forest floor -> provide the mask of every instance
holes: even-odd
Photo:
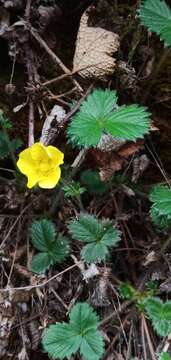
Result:
[[[121,284],[129,284],[141,294],[154,286],[163,300],[169,299],[171,288],[171,258],[169,244],[170,230],[155,229],[150,217],[149,191],[157,183],[170,184],[171,163],[171,52],[165,48],[157,35],[150,33],[141,25],[137,15],[139,0],[76,0],[72,1],[62,0],[4,1],[0,0],[0,44],[1,48],[0,67],[0,108],[13,125],[8,134],[12,138],[20,138],[22,142],[21,150],[27,147],[33,137],[39,142],[45,120],[56,104],[60,107],[54,117],[58,116],[61,108],[66,112],[63,121],[56,129],[51,143],[65,153],[64,177],[69,178],[72,171],[74,180],[79,182],[88,190],[81,196],[81,202],[74,198],[65,196],[54,189],[50,190],[37,188],[30,190],[21,181],[19,171],[14,178],[14,163],[9,157],[0,160],[0,342],[0,359],[45,360],[49,358],[42,348],[41,337],[45,327],[56,322],[67,321],[69,312],[75,303],[85,301],[89,302],[99,315],[101,322],[100,326],[105,342],[105,350],[102,360],[157,360],[157,353],[162,351],[164,347],[171,349],[170,339],[161,339],[155,332],[150,322],[129,297],[129,292],[125,285],[126,296],[118,290]],[[80,154],[80,149],[71,147],[66,138],[66,127],[86,97],[95,88],[117,90],[120,105],[136,103],[147,107],[151,113],[152,131],[144,140],[135,144],[127,143],[118,150],[104,151],[97,149],[88,149],[80,165],[73,169],[72,165]],[[65,262],[50,267],[44,274],[39,275],[32,272],[30,266],[35,250],[30,241],[30,229],[32,221],[50,215],[52,220],[62,233],[67,234],[67,222],[81,211],[96,215],[100,219],[109,218],[122,231],[122,239],[118,246],[112,250],[108,260],[95,265],[96,273],[91,274],[89,280],[84,280],[84,273],[89,267],[80,258],[81,243],[71,239],[71,253]],[[100,44],[97,34],[91,33],[85,35],[89,26],[93,29],[100,28],[116,36],[115,48],[107,66],[96,73],[91,71],[90,49],[94,48],[93,56],[100,62]],[[96,177],[95,183],[84,181],[86,170],[92,170]],[[73,360],[84,359],[77,353],[70,358]],[[78,31],[82,32],[83,40],[77,39]],[[84,15],[88,16],[88,23],[84,26]],[[81,59],[81,55],[88,54],[84,63]],[[104,185],[112,179],[109,188]]]

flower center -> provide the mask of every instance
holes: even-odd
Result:
[[[49,160],[44,161],[46,160],[40,160],[38,164],[37,163],[38,170],[42,176],[48,176],[55,168],[55,167],[51,159],[47,159]]]

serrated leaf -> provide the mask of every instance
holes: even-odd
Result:
[[[65,358],[70,359],[71,355],[76,353],[79,349],[83,359],[88,360],[99,360],[103,354],[104,346],[103,340],[101,335],[99,331],[97,331],[98,317],[91,307],[86,303],[78,303],[72,308],[70,315],[70,321],[67,325],[67,323],[52,325],[44,332],[42,340],[44,348],[53,359],[63,359]]]
[[[44,332],[42,341],[44,349],[49,354],[52,359],[59,359],[70,358],[72,354],[76,353],[80,347],[81,339],[80,335],[76,335],[72,328],[69,324],[61,324],[59,323],[55,325],[52,325]]]
[[[101,335],[99,331],[93,330],[95,331],[91,330],[87,332],[86,333],[83,340],[82,341],[80,347],[80,353],[83,357],[84,359],[89,360],[96,360],[100,359],[103,353],[104,347],[103,340]]]
[[[143,2],[142,3],[139,10],[139,16],[143,25],[147,27],[150,31],[155,32],[158,34],[160,34],[163,28],[169,26],[171,19],[171,10],[167,5],[165,1],[159,0],[147,0]]]
[[[134,140],[137,138],[141,138],[146,134],[149,132],[150,126],[149,114],[146,109],[135,104],[135,105],[122,106],[116,111],[110,115],[106,121],[106,125],[105,128],[112,136],[125,140]]]
[[[164,215],[170,217],[171,217],[171,190],[169,187],[160,185],[158,185],[151,191],[150,196],[150,201],[152,201],[154,203],[153,208],[154,208],[158,211],[159,215]]]
[[[109,252],[108,248],[112,246],[116,246],[120,239],[120,232],[113,228],[111,221],[98,221],[93,215],[85,214],[81,214],[78,220],[71,220],[68,226],[69,231],[73,237],[77,240],[82,241],[89,244],[84,246],[81,252],[82,258],[88,263],[100,261],[105,259]]]
[[[86,190],[85,188],[81,186],[79,182],[72,181],[72,182],[64,186],[63,185],[63,189],[65,197],[69,197],[74,198],[74,197],[79,198],[81,194],[83,194]]]
[[[68,240],[66,237],[59,235],[55,241],[52,244],[51,248],[48,253],[49,253],[50,257],[51,255],[51,260],[53,264],[58,263],[60,263],[65,260],[66,257],[69,253],[70,248],[69,245]]]
[[[116,92],[107,89],[105,90],[97,89],[92,92],[82,104],[80,108],[80,111],[76,114],[68,128],[68,136],[71,141],[79,146],[83,146],[88,147],[95,146],[99,143],[102,133],[104,126],[104,122],[105,118],[116,106],[117,99]]]
[[[167,353],[166,352],[162,352],[159,356],[159,360],[171,360],[171,356]]]
[[[32,224],[31,231],[32,243],[35,248],[41,251],[47,251],[48,244],[55,240],[56,234],[56,230],[54,225],[53,222],[47,219],[41,219],[43,220],[34,221]]]
[[[76,240],[79,240],[85,242],[96,242],[97,238],[98,239],[102,229],[100,224],[94,216],[88,214],[84,215],[85,214],[81,214],[78,220],[74,220],[76,219],[70,221],[68,226],[69,232],[73,235]]]
[[[80,110],[75,116],[68,127],[68,137],[75,145],[87,147],[94,147],[98,145],[103,134],[106,133],[120,139],[135,140],[137,137],[142,138],[145,134],[149,132],[150,126],[149,114],[146,108],[136,105],[123,106],[118,109],[116,102],[116,92],[108,90],[94,90],[83,103],[80,108]]]
[[[161,316],[163,307],[162,305],[163,305],[162,301],[158,298],[157,297],[155,298],[149,298],[145,299],[144,304],[148,313],[149,316],[154,319],[158,319]]]
[[[167,301],[163,306],[163,318],[164,318],[171,322],[171,300],[169,301]]]
[[[32,271],[39,274],[42,273],[43,273],[48,269],[51,264],[51,259],[48,253],[47,252],[43,252],[33,256],[33,258],[31,264],[31,271]]]
[[[88,263],[92,263],[99,262],[105,259],[109,252],[107,247],[105,244],[98,242],[100,243],[90,243],[84,246],[82,250],[81,251],[81,255],[84,260]]]
[[[82,104],[80,108],[80,113],[82,110],[82,113],[89,115],[87,116],[92,116],[95,118],[102,119],[108,115],[113,110],[118,107],[117,106],[117,102],[118,98],[116,93],[117,92],[112,90],[106,89],[105,90],[99,89],[95,89],[87,98]]]
[[[148,300],[144,302],[147,313],[152,321],[152,324],[154,328],[159,336],[167,336],[171,331],[171,301],[166,301],[168,302],[164,303],[158,298],[151,298],[149,299]]]
[[[89,304],[85,302],[86,303],[77,303],[77,305],[73,307],[73,308],[69,315],[70,323],[74,327],[79,334],[84,328],[84,333],[89,330],[92,329],[96,329],[99,323],[99,319],[98,315],[94,312],[93,308],[89,306]]]
[[[170,20],[170,25],[169,25],[165,27],[161,30],[160,35],[161,40],[163,40],[165,44],[165,46],[166,46],[170,47],[171,45],[171,22]]]
[[[161,215],[159,211],[155,206],[155,204],[151,206],[150,213],[151,218],[154,225],[160,229],[165,229],[171,226],[171,218],[170,216],[162,215]]]

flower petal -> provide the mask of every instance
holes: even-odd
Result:
[[[47,176],[42,177],[38,182],[38,185],[42,188],[50,189],[55,187],[59,180],[61,175],[61,170],[58,166],[58,168],[54,170]]]
[[[54,165],[58,165],[56,166],[63,164],[64,155],[63,152],[62,152],[58,149],[55,147],[50,145],[50,147],[49,145],[46,149],[49,156],[52,160]]]
[[[30,188],[34,187],[37,183],[38,182],[38,178],[37,173],[33,172],[31,174],[27,175],[28,178],[27,187]]]
[[[32,171],[32,170],[34,167],[35,166],[31,156],[30,149],[26,149],[20,153],[19,156],[19,160],[17,162],[17,166],[19,169],[23,174],[27,174],[28,172]]]
[[[35,143],[30,147],[30,149],[31,155],[33,160],[36,161],[46,160],[47,159],[48,161],[48,155],[46,151],[46,147],[41,143],[39,142]]]

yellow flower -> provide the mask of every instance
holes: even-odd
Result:
[[[41,142],[37,142],[30,147],[26,149],[19,154],[19,159],[17,163],[18,168],[23,174],[27,176],[28,180],[27,185],[28,188],[32,188],[37,184],[42,188],[50,189],[55,187],[59,180],[61,175],[61,171],[59,165],[63,164],[64,154],[60,150],[53,146],[44,146]]]

